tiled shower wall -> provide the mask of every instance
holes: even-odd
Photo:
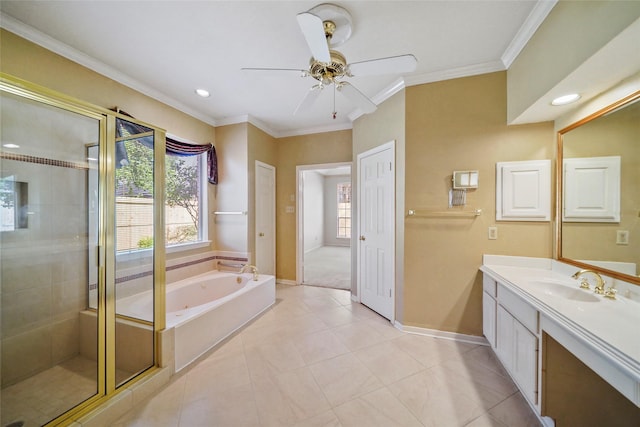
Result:
[[[2,332],[2,387],[12,384],[74,356],[79,353],[79,312],[85,308],[87,296],[87,254],[86,169],[2,159],[2,176],[15,175],[17,180],[28,183],[29,202],[28,228],[1,232],[0,268]]]

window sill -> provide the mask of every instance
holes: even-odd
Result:
[[[208,247],[210,246],[211,242],[210,240],[202,240],[204,241],[193,242],[168,246],[166,248],[166,253],[169,254],[178,253],[190,250]],[[131,261],[151,257],[153,253],[152,249],[143,249],[141,250],[136,250],[128,252],[124,252],[116,254],[116,260],[119,262]]]

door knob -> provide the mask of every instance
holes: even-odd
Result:
[[[359,240],[364,241],[366,240],[364,236],[362,234],[359,239]]]

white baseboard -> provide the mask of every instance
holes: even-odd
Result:
[[[294,286],[298,284],[293,280],[284,279],[276,278],[276,284],[280,284]]]
[[[393,324],[397,329],[408,333],[433,337],[451,340],[455,341],[480,345],[489,345],[488,341],[483,337],[450,332],[430,329],[412,326],[406,326],[397,321]]]
[[[360,303],[360,299],[359,296],[352,293],[351,294],[351,301],[358,303]]]

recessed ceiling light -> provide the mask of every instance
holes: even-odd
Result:
[[[210,92],[204,89],[196,89],[195,91],[197,95],[202,96],[200,97],[206,98],[210,96]]]
[[[16,144],[10,143],[6,143],[8,144],[4,144],[3,147],[7,148],[11,148],[15,149],[20,148],[20,146]]]
[[[554,99],[551,103],[551,104],[555,106],[559,106],[569,104],[576,101],[582,97],[578,94],[574,93],[575,94],[569,94],[558,97]]]

